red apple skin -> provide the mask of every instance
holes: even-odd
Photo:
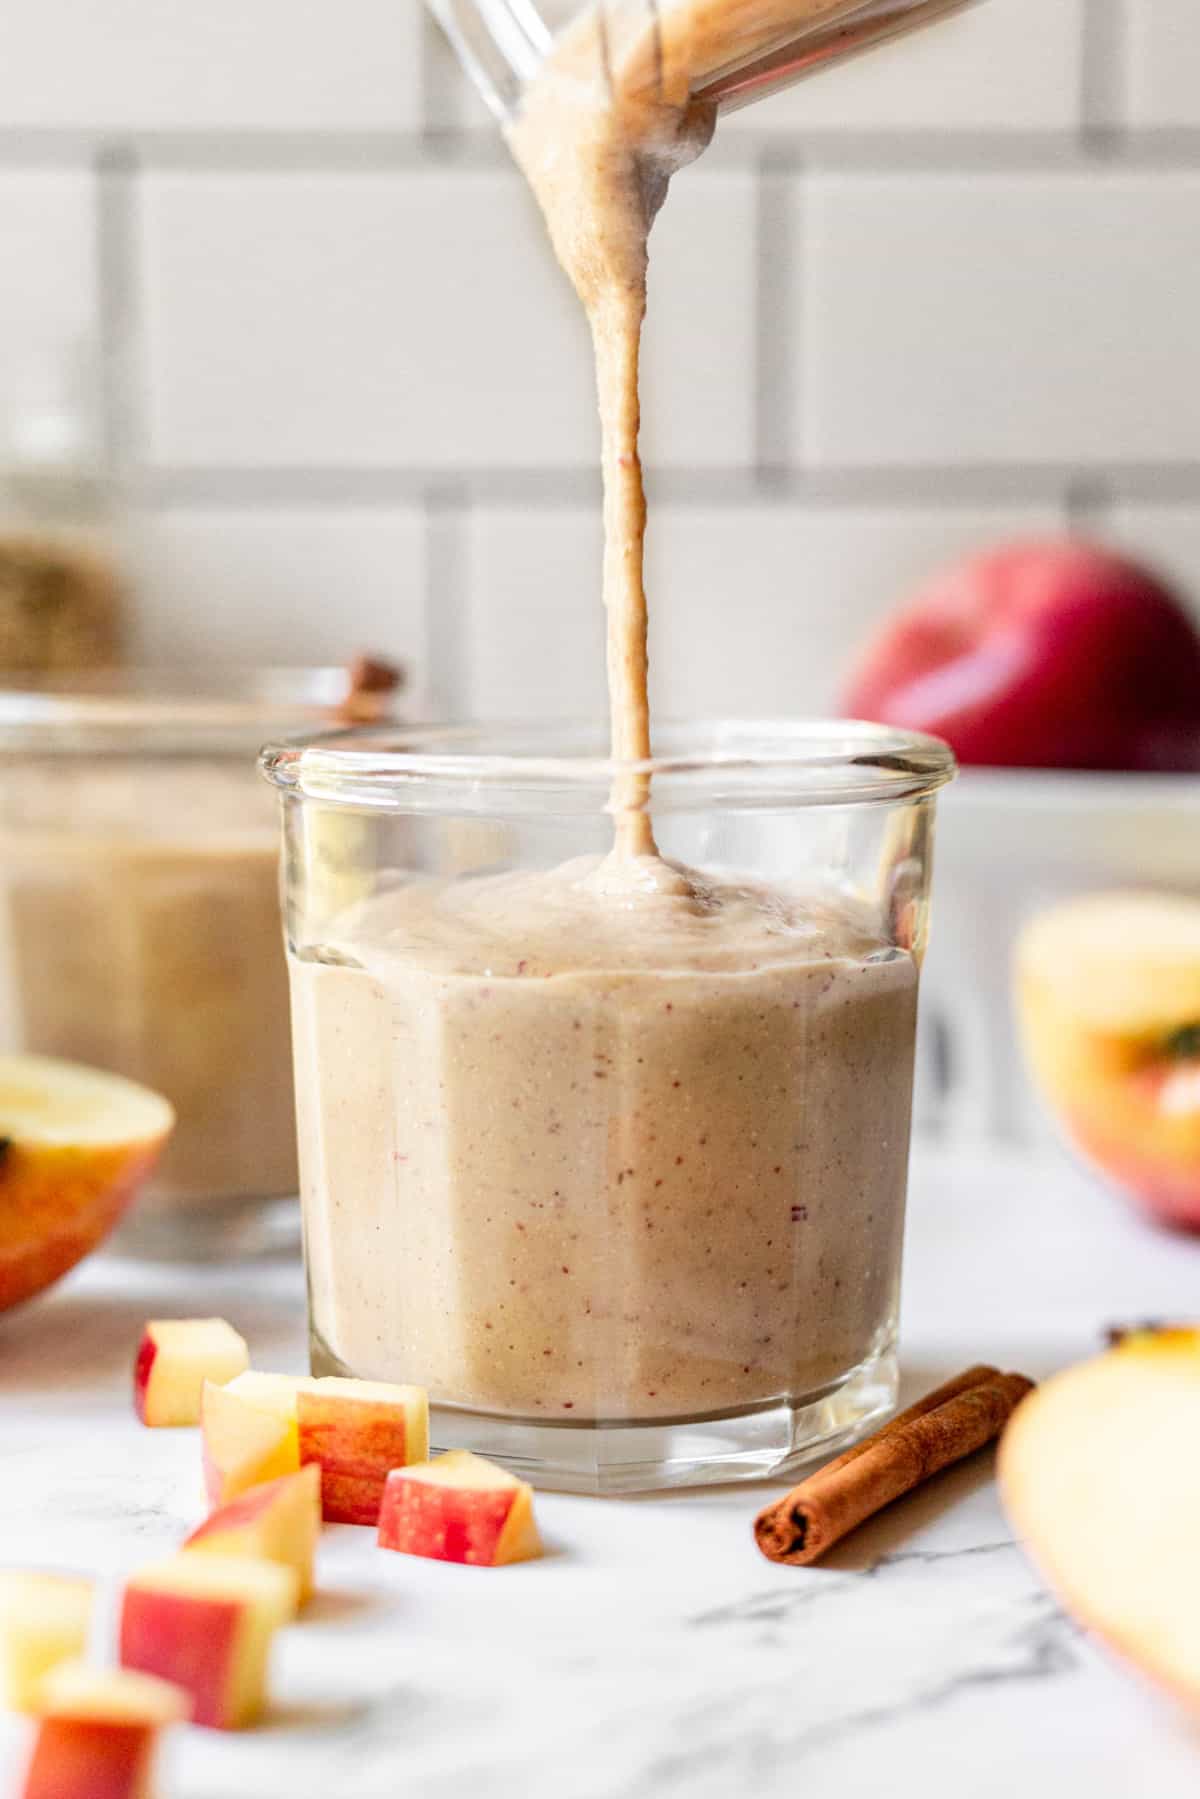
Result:
[[[1064,540],[1021,543],[967,559],[934,578],[879,631],[850,674],[841,699],[844,714],[940,736],[966,765],[1144,771],[1200,771],[1200,635],[1174,594],[1152,574],[1124,558],[1082,542]]]
[[[369,1401],[359,1402],[302,1391],[296,1396],[300,1464],[317,1463],[321,1469],[323,1520],[375,1527],[378,1522],[387,1476],[392,1469],[406,1464],[407,1432],[405,1417]],[[350,1423],[353,1412],[359,1417]]]
[[[442,1561],[492,1567],[504,1527],[516,1498],[516,1489],[485,1491],[449,1487],[421,1481],[398,1478],[388,1483],[379,1522],[379,1546]]]
[[[157,1353],[157,1346],[147,1331],[140,1342],[135,1363],[133,1388],[136,1415],[141,1423],[146,1424],[146,1399],[153,1366]]]
[[[153,1728],[143,1724],[49,1716],[40,1723],[19,1799],[141,1799],[156,1735]]]
[[[177,1595],[161,1589],[143,1591],[132,1587],[124,1593],[120,1622],[119,1661],[124,1667],[155,1675],[184,1689],[193,1699],[192,1723],[219,1729],[228,1726],[227,1699],[235,1640],[242,1611],[237,1601]]]
[[[212,1512],[185,1540],[185,1547],[205,1538],[214,1532],[220,1533],[252,1523],[274,1504],[281,1486],[294,1477],[286,1475],[252,1488]]]

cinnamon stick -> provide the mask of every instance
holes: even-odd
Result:
[[[969,1369],[893,1419],[889,1424],[806,1479],[781,1500],[765,1508],[755,1521],[755,1538],[762,1553],[772,1561],[803,1567],[817,1560],[858,1525],[941,1470],[981,1448],[998,1436],[1012,1411],[1034,1384],[1026,1378],[982,1365]]]
[[[404,684],[404,671],[399,666],[368,655],[359,655],[350,665],[347,672],[347,693],[339,709],[341,721],[352,724],[376,722],[386,714],[389,697]]]

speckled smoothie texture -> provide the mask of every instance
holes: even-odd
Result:
[[[308,1262],[314,1325],[329,1354],[361,1376],[420,1381],[437,1401],[538,1419],[630,1421],[701,1415],[820,1393],[889,1343],[894,1329],[908,1142],[917,977],[913,959],[889,946],[865,905],[849,897],[804,895],[724,873],[704,876],[646,857],[640,884],[608,861],[445,884],[415,883],[372,901],[330,936],[318,960],[293,961],[292,983]]]

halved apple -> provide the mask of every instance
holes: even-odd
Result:
[[[236,1381],[225,1387],[206,1382],[202,1392],[201,1411],[203,1470],[206,1493],[211,1507],[222,1506],[253,1488],[295,1472],[299,1466],[295,1423],[253,1404],[234,1391]]]
[[[497,1566],[536,1558],[543,1552],[533,1513],[533,1490],[507,1471],[470,1452],[456,1449],[421,1465],[394,1470],[388,1477],[380,1516],[378,1541],[381,1547],[433,1559],[484,1566]]]
[[[322,1519],[320,1469],[314,1465],[253,1488],[211,1514],[184,1542],[185,1552],[258,1557],[293,1569],[299,1581],[302,1602],[313,1593],[313,1565]]]
[[[239,1729],[256,1721],[265,1703],[269,1651],[275,1630],[295,1616],[299,1601],[299,1580],[294,1570],[272,1562],[245,1557],[186,1554],[141,1571],[127,1582],[122,1600],[119,1646],[121,1664],[176,1683],[192,1695],[194,1723],[220,1729]]]
[[[0,1312],[38,1293],[71,1269],[111,1231],[151,1171],[174,1123],[174,1111],[163,1097],[120,1077],[46,1057],[0,1056]]]
[[[90,1579],[34,1571],[0,1570],[0,1691],[6,1704],[16,1710],[34,1710],[46,1677],[54,1667],[84,1655],[91,1623],[94,1588]]]
[[[1048,1104],[1077,1148],[1148,1212],[1165,1223],[1200,1230],[1200,901],[1177,895],[1135,891],[1092,894],[1065,903],[1035,917],[1023,933],[1016,951],[1017,1000],[1027,1062]]]
[[[119,1669],[94,1668],[77,1661],[57,1668],[44,1682],[38,1710],[41,1718],[19,1799],[151,1799],[153,1759],[158,1731],[191,1716],[191,1697],[179,1687],[151,1676]]]
[[[1002,1501],[1018,1534],[1067,1608],[1122,1655],[1192,1706],[1200,1709],[1200,1560],[1195,1545],[1200,1513],[1200,1326],[1134,1332],[1110,1351],[1045,1382],[1019,1406],[1001,1440],[998,1465]]]
[[[200,1421],[202,1390],[206,1381],[222,1386],[249,1367],[249,1354],[245,1340],[222,1318],[154,1320],[146,1324],[134,1364],[134,1402],[138,1417],[149,1427],[195,1427]]]

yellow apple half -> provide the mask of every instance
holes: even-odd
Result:
[[[1046,1381],[1018,1407],[1001,1441],[998,1468],[1002,1500],[1014,1528],[1067,1608],[1119,1653],[1192,1707],[1200,1711],[1200,1557],[1196,1549],[1200,1502],[1200,1327],[1134,1333],[1110,1352]]]
[[[53,1059],[31,1056],[4,1056],[0,1058],[0,1312],[32,1296],[60,1278],[97,1245],[115,1225],[152,1168],[175,1123],[173,1109],[163,1097],[124,1078]]]
[[[1016,951],[1017,1002],[1027,1063],[1045,1099],[1073,1143],[1150,1214],[1177,1227],[1200,1229],[1200,899],[1137,891],[1093,894],[1064,903],[1034,918],[1022,935]]]

